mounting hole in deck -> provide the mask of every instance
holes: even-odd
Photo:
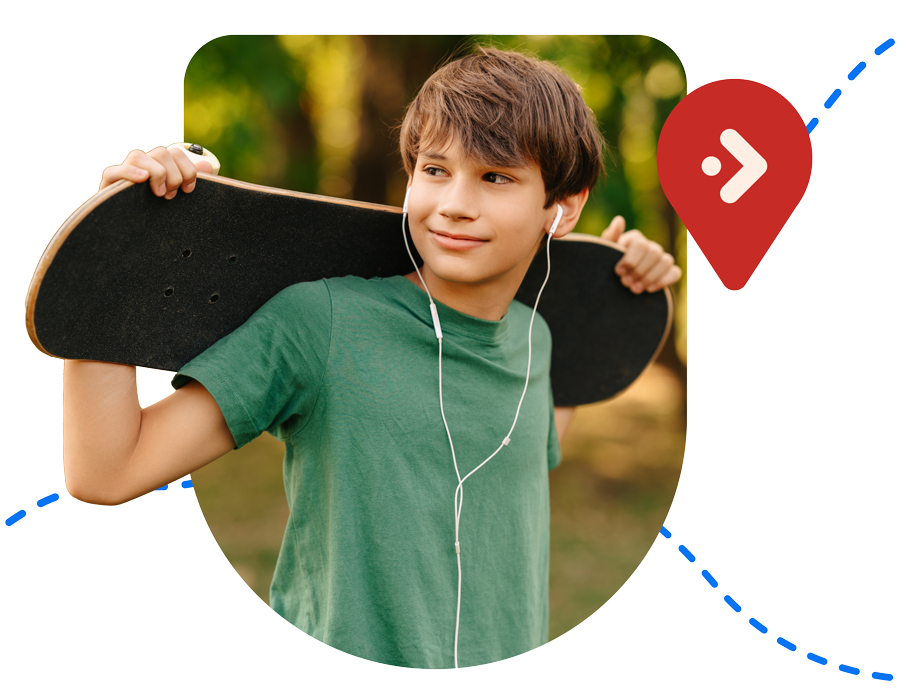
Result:
[[[187,249],[183,251],[182,256],[184,259],[190,258],[191,254],[192,253],[190,249]]]
[[[220,296],[216,293],[211,296],[209,300],[210,303],[215,303],[218,301],[219,297]]]
[[[227,259],[228,264],[232,264],[236,263],[237,259],[237,258],[234,254]]]
[[[172,296],[174,292],[174,288],[173,287],[169,287],[164,290],[164,296],[168,297]]]

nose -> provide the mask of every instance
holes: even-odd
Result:
[[[457,176],[443,188],[437,209],[438,213],[445,218],[455,221],[475,220],[478,216],[477,209],[478,204],[476,187],[464,176]]]

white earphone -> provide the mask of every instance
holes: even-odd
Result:
[[[512,426],[500,445],[491,455],[464,477],[460,476],[452,440],[444,411],[442,381],[442,333],[436,306],[433,300],[410,250],[406,233],[406,220],[411,186],[407,188],[402,211],[401,230],[408,253],[429,299],[434,328],[439,344],[439,393],[441,413],[450,446],[458,482],[454,497],[455,517],[455,548],[458,566],[458,587],[456,625],[454,643],[454,666],[458,669],[458,639],[461,599],[461,559],[459,539],[459,528],[463,497],[463,482],[493,458],[505,446],[511,443],[511,435],[515,427],[527,389],[530,373],[532,350],[531,336],[533,324],[539,300],[549,278],[550,270],[549,242],[555,233],[563,215],[562,205],[557,205],[557,213],[548,234],[547,251],[547,274],[537,296],[529,326],[528,345],[528,361],[524,388],[518,404]]]
[[[558,203],[557,208],[557,212],[553,223],[548,233],[550,238],[553,236],[561,220],[563,213],[562,207]],[[406,202],[404,205],[404,209],[406,209]],[[407,194],[407,200],[408,198],[408,192]]]

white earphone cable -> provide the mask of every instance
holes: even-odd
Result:
[[[408,211],[409,188],[407,190],[401,222],[401,228],[406,248],[416,270],[418,276],[428,296],[435,329],[439,344],[439,394],[441,414],[450,445],[453,461],[458,483],[454,496],[455,528],[455,550],[457,555],[458,579],[456,622],[454,641],[454,667],[458,669],[458,639],[461,604],[461,556],[459,540],[459,529],[463,497],[463,482],[498,454],[502,448],[510,444],[512,433],[516,425],[528,386],[532,356],[532,329],[538,303],[549,278],[550,272],[550,257],[549,250],[550,240],[555,232],[564,210],[558,205],[558,211],[548,235],[547,244],[547,273],[536,298],[529,327],[528,342],[528,361],[526,373],[525,386],[519,401],[511,428],[499,447],[486,459],[464,477],[460,476],[459,470],[451,435],[444,411],[442,385],[442,334],[436,306],[411,252],[406,233],[406,219]]]

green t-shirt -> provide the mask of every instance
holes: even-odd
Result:
[[[239,448],[266,430],[285,442],[284,479],[290,514],[271,588],[271,607],[303,631],[343,651],[378,662],[419,668],[452,667],[458,580],[454,530],[454,495],[457,479],[441,414],[438,390],[438,349],[426,294],[407,279],[398,276],[368,280],[350,276],[294,285],[277,294],[240,327],[183,367],[172,383],[177,388],[194,377],[215,397]],[[549,504],[547,473],[560,462],[549,377],[550,331],[538,313],[534,321],[532,367],[527,393],[510,444],[465,482],[460,531],[462,574],[459,665],[470,666],[507,658],[544,644],[548,634]],[[437,303],[443,331],[443,402],[462,477],[498,448],[510,428],[526,377],[530,308],[514,301],[502,320],[495,322],[469,316]]]

